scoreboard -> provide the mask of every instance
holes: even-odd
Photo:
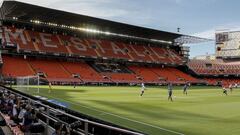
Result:
[[[226,32],[227,31],[223,32],[216,32],[215,36],[216,40],[216,57],[219,58],[227,59],[232,58],[240,58],[240,31],[230,32]]]

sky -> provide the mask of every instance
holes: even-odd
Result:
[[[215,31],[218,30],[228,29],[231,30],[240,30],[240,19],[239,15],[240,11],[239,4],[240,6],[240,0],[18,0],[20,1],[56,9],[97,17],[125,23],[167,31],[176,32],[178,27],[181,28],[181,33],[206,38],[214,39]],[[213,54],[215,50],[215,42],[208,42],[206,43],[196,44],[190,45],[190,57],[199,56],[197,55]]]

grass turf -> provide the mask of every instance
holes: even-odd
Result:
[[[49,95],[48,90],[48,86],[40,86],[40,93],[36,94],[36,87],[32,86],[30,89],[22,88],[16,88],[20,90],[33,95],[38,95],[68,103],[70,108],[83,113],[129,128],[153,135],[177,135],[178,133],[182,133],[186,135],[240,135],[240,93],[239,89],[234,89],[233,93],[229,93],[229,96],[224,96],[221,89],[217,87],[191,87],[187,96],[182,94],[182,87],[174,87],[174,102],[169,102],[167,99],[167,92],[166,87],[149,87],[145,92],[144,97],[139,97],[140,91],[140,87],[95,87],[91,86],[87,87],[82,87],[84,86],[74,88],[69,86],[53,86],[53,89]]]

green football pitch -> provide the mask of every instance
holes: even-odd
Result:
[[[167,92],[166,87],[148,87],[143,97],[139,97],[140,91],[140,87],[111,87],[81,86],[75,88],[68,86],[53,86],[51,93],[48,93],[48,86],[40,86],[40,93],[38,94],[35,86],[31,86],[30,88],[25,88],[15,87],[19,90],[33,95],[37,95],[60,101],[68,104],[69,108],[94,117],[145,133],[153,135],[222,135],[240,135],[240,89],[234,89],[234,91],[227,96],[223,95],[220,87],[191,87],[188,92],[187,96],[182,94],[182,87],[174,87],[174,102],[169,102],[167,99]]]

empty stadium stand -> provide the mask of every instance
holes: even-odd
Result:
[[[165,83],[170,82],[178,84],[183,84],[187,82],[193,82],[193,83],[197,82],[197,79],[175,68],[163,67],[153,67],[135,66],[130,66],[128,67],[144,80],[144,82],[153,83]]]
[[[112,32],[117,32],[112,35],[109,32],[102,35],[97,31],[98,34],[89,33],[88,29],[73,27],[72,29],[70,26],[48,23],[43,21],[24,19],[33,17],[30,12],[26,11],[31,14],[25,14],[22,23],[15,22],[17,18],[3,21],[0,31],[1,39],[2,43],[3,55],[0,59],[1,70],[4,77],[15,77],[31,76],[41,74],[43,78],[50,82],[58,84],[83,83],[142,83],[140,82],[155,84],[171,82],[178,84],[182,84],[188,82],[196,83],[200,81],[197,77],[203,78],[202,76],[207,77],[206,82],[209,84],[215,84],[220,80],[224,83],[229,83],[238,82],[238,80],[227,80],[224,76],[239,76],[240,63],[236,62],[225,62],[221,60],[191,60],[187,65],[188,53],[188,49],[181,46],[183,42],[179,42],[175,39],[186,36],[176,33],[171,33],[126,25],[119,23],[114,23],[114,27],[118,27],[118,29],[111,28]],[[189,66],[190,72],[186,73],[180,68]],[[113,21],[99,20],[107,24],[112,25]],[[221,76],[216,79],[209,78],[208,76]],[[66,22],[60,16],[56,20]],[[95,65],[99,61],[108,64]],[[23,5],[32,7],[34,5],[23,4]],[[110,29],[106,24],[104,28]],[[194,39],[200,39],[191,37],[189,40]],[[188,73],[193,73],[194,78]],[[113,64],[119,63],[118,67]],[[86,20],[82,20],[88,23],[90,23]],[[89,17],[89,19],[97,19]],[[17,66],[19,70],[15,70]],[[83,16],[79,15],[80,19]],[[80,20],[73,20],[78,22]],[[23,23],[25,20],[27,24]],[[153,34],[149,35],[148,32]],[[68,15],[71,16],[70,12]]]
[[[141,66],[129,66],[129,70],[130,69],[133,71],[140,77],[145,81],[143,82],[154,83],[158,83],[159,81],[159,76],[150,70],[150,68],[148,68]]]
[[[117,83],[140,83],[140,81],[137,77],[135,73],[128,69],[126,66],[115,63],[95,63],[91,65],[93,68],[104,76],[110,79],[112,82]]]
[[[28,62],[29,61],[22,59],[24,58],[16,57],[2,56],[4,64],[4,66],[2,68],[2,73],[6,76],[18,77],[25,76],[30,76],[35,75],[35,72],[34,71]]]
[[[77,82],[81,81],[75,78],[68,72],[66,70],[59,62],[51,60],[37,60],[39,59],[34,60],[30,59],[32,60],[28,60],[28,62],[31,66],[34,69],[35,73],[40,73],[38,72],[44,73],[47,80],[51,82]]]
[[[9,43],[17,45],[17,51],[30,52],[46,53],[61,54],[66,54],[67,56],[76,55],[84,57],[98,58],[111,59],[120,59],[128,61],[145,62],[154,63],[177,64],[181,64],[185,63],[181,55],[174,50],[166,47],[149,46],[139,44],[131,43],[127,44],[122,42],[111,41],[105,40],[101,40],[82,38],[46,33],[27,30],[14,28],[14,27],[2,27],[3,35],[3,46]]]
[[[228,62],[228,63],[221,60],[192,60],[188,63],[188,67],[192,70],[197,74],[206,75],[236,75],[240,74],[239,69],[240,71],[240,63],[238,62]]]
[[[98,18],[61,11],[10,0],[4,0],[1,8],[0,39],[0,66],[1,70],[0,81],[1,85],[10,84],[10,88],[0,85],[0,93],[4,99],[0,104],[0,111],[5,111],[5,114],[0,114],[6,121],[12,134],[23,135],[18,126],[12,127],[10,119],[9,112],[13,111],[15,103],[18,105],[27,103],[30,104],[29,111],[38,113],[39,119],[46,129],[43,134],[52,134],[55,123],[59,122],[67,127],[71,128],[71,133],[91,135],[144,135],[142,134],[105,121],[90,116],[76,112],[65,107],[52,103],[44,97],[34,96],[12,89],[12,84],[16,84],[20,80],[25,81],[25,76],[39,76],[42,78],[37,77],[37,84],[49,84],[51,90],[50,82],[54,85],[93,85],[136,85],[140,83],[145,83],[149,85],[164,85],[170,82],[176,85],[180,85],[188,83],[198,83],[202,81],[199,78],[206,80],[206,84],[213,85],[217,85],[221,84],[227,86],[231,84],[240,83],[238,76],[240,69],[240,63],[226,63],[220,60],[214,61],[199,61],[191,60],[186,66],[189,55],[189,48],[182,45],[186,43],[196,43],[210,40],[177,33],[168,32],[120,23]],[[236,75],[233,79],[223,75]],[[31,85],[28,77],[27,85]],[[195,73],[193,78],[189,73]],[[10,103],[9,100],[13,100],[12,106]],[[24,82],[19,84],[25,86]],[[0,128],[0,134],[2,133],[1,126]]]
[[[167,47],[152,45],[148,45],[132,42],[127,43],[125,42],[113,41],[102,39],[81,38],[65,35],[47,33],[24,29],[15,28],[14,26],[4,26],[2,29],[3,45],[12,44],[17,46],[11,51],[15,51],[18,53],[30,53],[30,57],[26,59],[18,57],[13,57],[5,55],[3,58],[4,63],[2,71],[4,76],[8,76],[10,74],[14,77],[36,75],[39,73],[43,74],[45,79],[50,82],[58,84],[62,82],[63,84],[70,83],[141,83],[139,82],[152,83],[166,82],[170,81],[176,83],[182,83],[195,80],[194,78],[178,70],[172,70],[175,68],[147,68],[143,66],[133,66],[125,67],[121,65],[115,66],[109,62],[106,64],[99,65],[89,64],[83,61],[81,62],[69,62],[62,60],[62,61],[50,59],[41,59],[31,58],[31,52],[40,55],[49,55],[70,57],[73,56],[77,56],[83,59],[88,59],[90,58],[95,59],[114,60],[118,59],[128,62],[155,63],[160,64],[181,65],[186,62],[180,54],[175,50]],[[21,67],[19,71],[14,71],[14,67],[11,65],[15,65]]]
[[[170,82],[182,84],[186,82],[193,82],[198,80],[177,69],[173,68],[163,67],[165,68],[158,67],[154,67],[136,66],[132,65],[127,67],[119,64],[105,64],[107,63],[101,64],[89,64],[85,62],[69,62],[60,60],[48,59],[39,59],[28,57],[17,56],[3,55],[3,60],[4,64],[3,65],[2,72],[4,76],[18,77],[31,76],[37,75],[38,73],[42,73],[47,81],[58,84],[62,83],[66,84],[66,83],[70,84],[75,83],[138,83],[142,82],[149,83],[165,83]],[[16,67],[19,67],[19,70],[16,70]]]
[[[95,68],[98,72],[109,73],[107,72],[114,73],[132,73],[126,66],[118,64],[119,63],[95,63],[91,64],[93,68]]]
[[[192,70],[198,77],[203,77],[203,78],[209,86],[210,85],[221,85],[228,86],[231,84],[239,84],[240,82],[239,76],[240,72],[240,63],[238,62],[226,62],[221,59],[218,59],[214,60],[190,60],[188,64],[187,65],[191,71]]]
[[[142,81],[138,79],[136,75],[132,73],[106,73],[108,74],[104,74],[107,75],[113,82],[118,83],[136,83],[134,84],[138,83],[142,82]]]
[[[190,75],[183,72],[175,68],[166,68],[169,72],[170,73],[174,74],[175,75],[180,79],[178,80],[182,80],[182,79],[189,82],[198,82],[199,80],[195,78]]]
[[[88,64],[81,62],[82,63],[78,62],[74,62],[76,63],[70,62],[61,62],[62,66],[70,73],[73,75],[76,74],[74,75],[79,75],[79,78],[85,82],[87,83],[88,82],[109,82],[109,80],[104,78],[104,77],[93,69]]]
[[[83,81],[86,82],[108,82],[104,78],[87,64],[85,63],[62,62],[55,60],[44,60],[34,59],[30,58],[24,59],[20,57],[3,56],[3,60],[5,64],[4,64],[2,69],[3,75],[7,76],[16,77],[20,77],[37,75],[37,73],[42,73],[44,74],[46,79],[50,82],[55,82],[74,83],[78,83]],[[74,77],[74,75],[79,75],[79,77]],[[19,67],[19,70],[16,70],[16,67]]]
[[[238,84],[240,83],[240,79],[238,78],[232,79],[234,78],[204,78],[204,80],[206,80],[209,85],[221,85],[229,87],[227,86],[231,85]]]

